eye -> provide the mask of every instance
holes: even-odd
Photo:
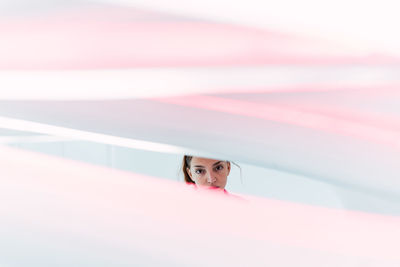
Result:
[[[215,170],[218,171],[222,170],[224,167],[223,165],[219,165],[215,167]]]
[[[202,169],[196,169],[195,172],[197,174],[201,174],[205,171]]]

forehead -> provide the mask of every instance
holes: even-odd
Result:
[[[215,159],[203,158],[197,157],[193,157],[191,161],[191,166],[205,166],[203,167],[211,166],[216,163],[222,160]]]

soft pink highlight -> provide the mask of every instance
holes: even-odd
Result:
[[[385,127],[377,120],[369,119],[364,116],[360,118],[363,115],[354,116],[351,111],[346,114],[343,110],[339,117],[335,113],[331,114],[317,112],[311,105],[307,105],[306,109],[302,109],[291,105],[275,103],[271,104],[260,103],[249,101],[238,100],[212,96],[198,95],[163,98],[154,98],[155,101],[177,105],[203,109],[210,110],[243,116],[247,116],[257,118],[304,127],[364,139],[370,141],[395,147],[400,150],[399,134],[397,127],[399,120],[394,118],[388,126],[388,119],[387,117]]]
[[[0,225],[12,231],[22,225],[43,235],[51,233],[56,236],[71,234],[75,238],[91,239],[132,250],[139,247],[148,251],[157,257],[166,253],[177,260],[193,260],[195,255],[190,252],[180,253],[186,245],[191,244],[194,252],[204,252],[215,245],[227,246],[228,250],[220,255],[211,253],[207,260],[229,263],[232,257],[225,258],[232,252],[240,253],[251,261],[270,263],[274,257],[267,254],[252,255],[261,246],[274,246],[282,255],[291,250],[310,249],[314,251],[313,258],[317,259],[320,252],[349,257],[386,261],[400,261],[398,250],[400,237],[400,219],[396,217],[333,209],[252,197],[247,201],[242,201],[212,192],[194,192],[182,184],[155,179],[141,175],[128,173],[43,155],[6,148],[0,149],[1,170],[1,195],[8,205],[0,205],[0,211],[3,218]],[[232,242],[244,242],[249,246],[242,250]],[[157,240],[157,243],[147,243],[149,238]],[[102,233],[100,240],[97,233]]]
[[[369,55],[353,56],[353,51],[319,40],[225,24],[193,21],[170,17],[165,15],[128,8],[119,8],[88,7],[79,9],[61,10],[43,14],[39,17],[15,18],[1,18],[0,29],[2,33],[0,37],[0,69],[89,69],[112,68],[156,67],[213,66],[232,66],[278,64],[299,64],[303,65],[326,64],[399,64],[399,59],[388,55]]]

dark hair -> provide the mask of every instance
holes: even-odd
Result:
[[[190,169],[191,159],[192,161],[193,156],[184,155],[182,163],[182,171],[184,175],[184,179],[186,183],[191,184],[195,184],[195,183],[190,177],[187,171],[187,169]]]

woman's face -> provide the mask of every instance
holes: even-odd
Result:
[[[190,168],[186,170],[191,178],[196,184],[196,185],[213,187],[223,189],[225,188],[227,181],[227,177],[230,172],[230,163],[226,161],[217,160],[205,158],[193,157],[190,164]]]

